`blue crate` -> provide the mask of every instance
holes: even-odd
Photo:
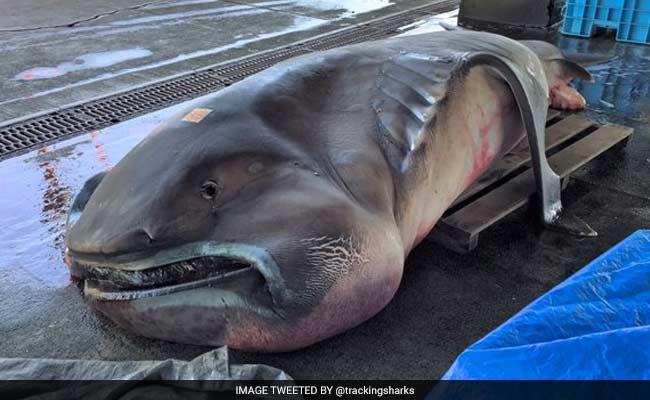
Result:
[[[561,30],[562,34],[585,37],[593,36],[595,26],[617,30],[617,40],[626,42],[650,44],[650,0],[568,0],[566,4],[565,18]]]

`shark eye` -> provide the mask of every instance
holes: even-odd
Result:
[[[212,180],[206,180],[201,186],[201,194],[204,199],[211,200],[217,197],[222,191],[222,187],[216,182]]]

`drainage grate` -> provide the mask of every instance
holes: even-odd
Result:
[[[288,59],[312,52],[303,46],[291,46],[289,47],[276,50],[239,61],[228,63],[214,68],[213,70],[216,74],[233,82],[237,81],[261,71],[275,64]]]
[[[196,73],[176,79],[163,82],[58,111],[0,128],[0,159],[25,151],[36,146],[92,130],[97,130],[134,117],[140,115],[223,88],[230,83],[227,79],[217,75],[211,70]]]
[[[239,60],[128,91],[25,120],[0,128],[0,160],[20,154],[32,148],[93,130],[101,129],[122,121],[185,101],[215,91],[263,70],[281,61],[300,55],[366,41],[382,39],[400,32],[398,28],[411,24],[429,15],[451,10],[458,5],[458,0],[445,0],[361,24]]]

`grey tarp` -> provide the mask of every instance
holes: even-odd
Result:
[[[23,398],[62,399],[81,398],[106,399],[156,398],[211,398],[209,392],[233,390],[237,380],[291,380],[290,376],[278,369],[264,365],[238,365],[229,363],[228,348],[222,347],[206,353],[190,361],[185,361],[172,359],[160,361],[112,361],[0,358],[0,381],[0,398]],[[15,380],[31,380],[23,383]],[[59,380],[54,382],[45,380]]]

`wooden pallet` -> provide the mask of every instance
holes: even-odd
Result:
[[[527,141],[524,140],[520,145],[496,164],[458,198],[429,235],[428,239],[459,253],[469,252],[477,246],[480,233],[506,216],[527,204],[535,194],[535,184]],[[549,110],[546,134],[546,152],[551,167],[563,179],[563,190],[570,174],[596,157],[619,143],[624,146],[634,129],[614,124],[601,125],[579,114],[564,115],[556,110]]]

